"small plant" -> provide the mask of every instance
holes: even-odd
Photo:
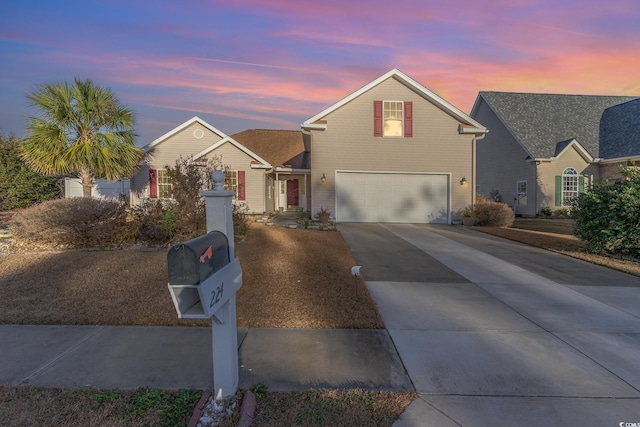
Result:
[[[553,213],[551,208],[547,206],[546,206],[541,209],[541,214],[547,217],[551,216],[552,214]]]
[[[462,214],[461,212],[462,217],[467,218],[472,218],[473,216],[473,211],[471,208],[467,207],[468,208],[463,209]]]
[[[555,211],[555,212],[558,216],[565,217],[567,217],[569,214],[569,210],[566,208],[560,208]]]
[[[268,389],[268,388],[265,384],[261,383],[256,383],[250,390],[256,397],[257,398],[263,398],[267,395]]]
[[[328,223],[330,216],[330,209],[323,207],[322,206],[318,212],[317,212],[320,224],[321,223]]]

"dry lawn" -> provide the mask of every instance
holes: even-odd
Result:
[[[208,320],[178,320],[167,286],[166,251],[114,250],[110,251],[76,251],[25,253],[0,256],[0,323],[25,324],[116,325],[210,325]],[[355,281],[349,270],[354,262],[340,234],[332,231],[299,230],[253,224],[248,239],[235,245],[243,270],[243,286],[237,296],[237,311],[238,325],[248,327],[349,328],[382,328],[383,324],[375,306],[362,280]]]
[[[511,228],[487,227],[474,227],[474,230],[497,236],[566,255],[595,264],[604,266],[634,275],[640,276],[640,263],[636,261],[620,259],[593,254],[588,251],[585,243],[572,234],[574,223],[571,219],[517,218]]]

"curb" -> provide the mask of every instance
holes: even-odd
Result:
[[[251,391],[247,390],[243,397],[240,409],[240,418],[237,427],[250,427],[253,421],[256,407],[257,404],[255,395]],[[205,390],[202,396],[195,406],[194,411],[188,423],[188,427],[196,427],[202,415],[204,408],[213,394],[213,390]]]
[[[194,411],[188,423],[188,427],[196,427],[202,415],[203,410],[213,393],[211,390],[205,390],[202,396],[195,406]]]
[[[247,390],[243,398],[240,410],[240,419],[236,427],[248,427],[252,424],[256,407],[256,397],[251,391]]]

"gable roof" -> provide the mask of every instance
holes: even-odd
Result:
[[[185,122],[161,136],[150,143],[141,148],[147,150],[165,141],[174,135],[196,122],[200,123],[203,126],[208,129],[222,138],[227,136],[222,132],[197,116],[194,117]]]
[[[635,99],[635,97],[622,96],[575,95],[498,92],[480,92],[471,113],[473,117],[476,113],[482,98],[528,153],[532,159],[549,159],[556,156],[559,144],[575,140],[585,149],[593,159],[599,156],[599,138],[600,120],[606,108]]]
[[[359,89],[307,120],[300,126],[304,129],[324,129],[327,125],[315,123],[324,117],[390,78],[393,78],[411,89],[418,94],[461,122],[465,126],[460,128],[461,133],[474,133],[483,134],[487,132],[485,127],[465,113],[399,70],[394,68],[388,72]]]
[[[640,98],[615,106],[608,108],[604,111],[600,125],[600,157],[606,159],[640,156]]]
[[[231,144],[246,154],[251,157],[259,164],[266,167],[270,167],[271,166],[268,161],[267,161],[235,140],[230,136],[225,136],[224,138],[193,156],[193,159],[197,160],[202,157],[208,154],[221,146],[227,143]]]
[[[301,131],[281,130],[252,129],[240,132],[232,135],[232,138],[267,161],[275,167],[279,167],[295,169],[310,169],[310,162],[309,153],[305,150],[304,137]]]

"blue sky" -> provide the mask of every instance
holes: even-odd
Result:
[[[137,112],[138,145],[145,145],[196,114],[228,135],[250,128],[299,129],[300,123],[394,67],[400,69],[467,113],[480,90],[621,95],[640,95],[640,7],[636,0],[543,0],[449,1],[413,0],[287,1],[283,0],[181,1],[45,1],[3,0],[0,21],[0,129],[24,137],[26,118],[38,112],[29,106],[26,96],[39,84],[86,77],[114,90],[120,101]]]

